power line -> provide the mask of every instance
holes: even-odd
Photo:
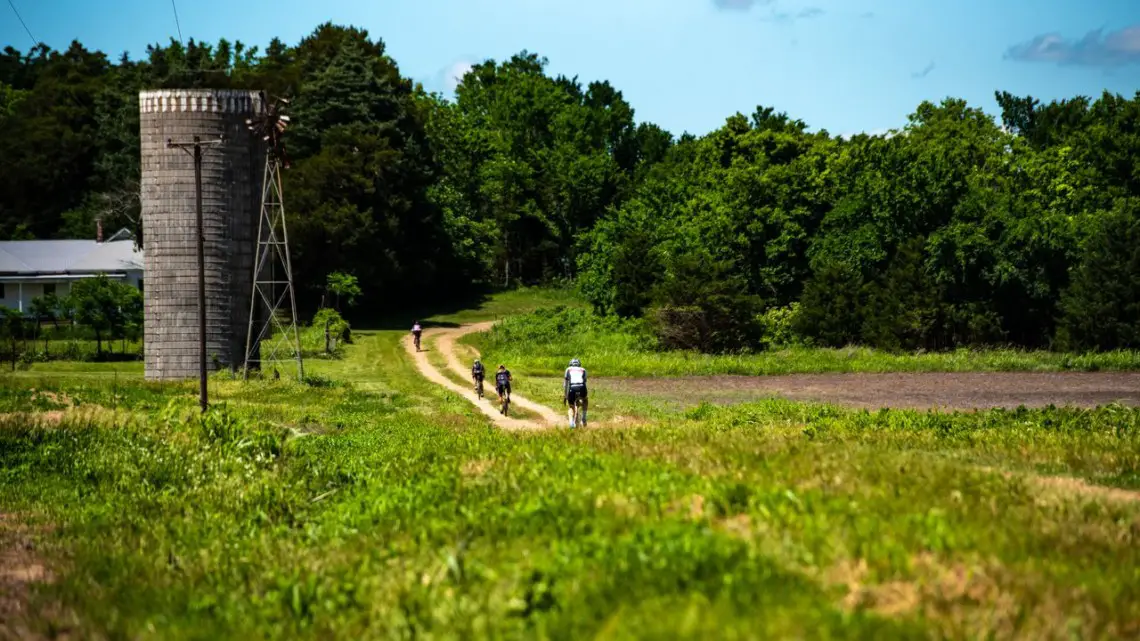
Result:
[[[42,44],[40,41],[35,38],[15,6],[12,0],[8,0],[9,5],[15,14],[18,20],[32,41],[34,46],[38,46]],[[73,103],[82,110],[86,109],[71,92],[66,92],[66,94]]]
[[[175,0],[171,0],[172,5],[178,33],[179,37],[179,40],[185,47],[182,34]],[[11,0],[8,1],[11,2]]]
[[[40,43],[34,36],[24,21],[12,0],[8,0],[9,5],[31,40],[33,41],[33,46],[39,45]]]

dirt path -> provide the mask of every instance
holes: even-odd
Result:
[[[528,420],[501,415],[498,410],[497,401],[493,386],[493,371],[488,370],[484,399],[480,400],[472,388],[455,383],[429,361],[427,348],[429,336],[437,338],[435,345],[448,363],[448,367],[465,378],[469,378],[469,371],[455,353],[455,341],[467,333],[486,331],[493,322],[462,325],[457,328],[426,328],[421,337],[421,348],[426,350],[417,352],[410,334],[403,341],[405,348],[424,377],[467,399],[501,428],[515,430],[530,430],[554,427],[562,424],[562,418],[548,407],[531,401],[515,392],[511,393],[511,404],[538,414],[542,419]]]

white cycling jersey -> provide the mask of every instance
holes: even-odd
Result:
[[[566,369],[565,375],[565,379],[571,387],[585,386],[587,377],[585,368],[578,366],[571,366]]]

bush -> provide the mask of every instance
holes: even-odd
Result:
[[[303,353],[308,356],[326,355],[339,356],[342,352],[342,345],[351,343],[351,325],[333,308],[322,308],[314,316],[309,326],[302,329],[301,336],[301,345]]]
[[[312,327],[324,330],[327,324],[329,335],[345,343],[351,344],[351,330],[350,325],[335,309],[329,308],[323,308],[316,313],[311,324]]]
[[[799,303],[795,302],[785,307],[772,307],[757,317],[761,346],[767,349],[775,349],[801,346],[805,346],[805,340],[796,330],[796,324],[799,313]]]
[[[654,340],[643,321],[598,314],[586,308],[560,306],[541,308],[530,313],[506,318],[479,339],[480,347],[486,351],[501,352],[524,346],[529,350],[548,351],[553,353],[572,352],[584,355],[589,350],[610,350],[618,352],[648,351],[655,347]]]

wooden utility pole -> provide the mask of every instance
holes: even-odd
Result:
[[[202,167],[203,145],[224,143],[224,137],[214,141],[202,142],[199,136],[193,136],[193,143],[176,143],[168,139],[167,146],[171,148],[180,148],[190,154],[194,161],[196,198],[197,256],[198,286],[199,326],[199,391],[201,412],[206,412],[208,404],[206,331],[205,261],[202,201]]]

